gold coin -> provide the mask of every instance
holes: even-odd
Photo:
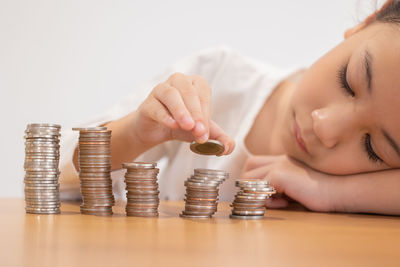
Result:
[[[203,155],[219,155],[223,153],[225,149],[224,144],[216,140],[208,140],[208,141],[202,144],[198,143],[194,141],[190,144],[190,148],[192,152]]]

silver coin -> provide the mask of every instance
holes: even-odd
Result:
[[[237,215],[248,215],[250,216],[263,215],[265,214],[265,210],[259,211],[243,210],[239,210],[233,209],[232,212],[232,214]]]
[[[123,168],[130,169],[151,169],[156,168],[157,164],[156,163],[142,162],[132,162],[130,163],[123,163]]]
[[[201,174],[205,175],[220,176],[229,177],[229,173],[226,172],[222,170],[208,169],[201,168],[198,168],[194,169],[194,174]]]
[[[231,214],[229,217],[233,219],[249,220],[256,220],[263,219],[264,217],[264,215],[260,216],[262,215],[258,216],[247,216],[235,215]]]
[[[29,207],[25,207],[27,211],[29,209],[31,211],[55,211],[60,209],[58,207],[52,208],[43,208]]]
[[[202,169],[198,168],[200,169],[195,169],[194,174],[189,177],[184,183],[186,187],[185,202],[185,208],[182,212],[180,216],[190,218],[209,218],[217,211],[219,186],[229,177],[229,174],[223,171],[218,170],[206,169]]]
[[[202,210],[207,212],[212,211],[216,211],[217,209],[217,207],[215,206],[209,206],[199,205],[195,205],[187,204],[186,202],[185,209],[186,211],[190,210],[194,211],[192,210],[197,210],[202,211]]]
[[[264,180],[259,180],[253,179],[255,180],[239,180],[235,182],[236,186],[241,187],[246,187],[259,186],[269,186],[269,182]]]
[[[127,211],[126,214],[126,216],[133,217],[148,217],[146,218],[154,217],[158,217],[159,215],[158,211],[157,213],[139,213],[131,212]]]
[[[100,131],[107,130],[107,127],[103,127],[99,126],[101,127],[73,127],[72,130],[75,131]]]
[[[27,210],[26,213],[29,214],[37,214],[46,215],[44,214],[51,215],[59,214],[61,213],[60,210],[56,211],[48,211],[44,212],[36,211],[31,211]]]
[[[201,183],[195,182],[185,181],[184,185],[188,187],[197,188],[217,188],[219,184],[217,183]]]
[[[31,123],[27,125],[27,129],[36,128],[54,128],[59,130],[61,129],[61,125],[57,124],[45,123]]]
[[[196,219],[208,219],[212,217],[211,215],[190,215],[182,213],[178,215],[183,218]]]
[[[134,194],[130,194],[129,191],[126,195],[127,199],[156,199],[154,198],[158,199],[158,194],[152,195],[146,195],[142,194],[138,195]]]

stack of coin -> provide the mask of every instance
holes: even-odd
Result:
[[[79,144],[78,148],[79,152],[79,176],[81,185],[82,203],[80,207],[80,210],[82,214],[105,216],[112,215],[112,207],[115,203],[114,197],[112,191],[111,168],[111,152],[110,148],[111,138],[111,130],[109,130],[105,127],[93,127],[89,128],[73,128],[73,130],[79,131]]]
[[[61,126],[53,124],[28,124],[25,133],[25,164],[24,162],[25,176],[24,180],[25,186],[25,190],[26,212],[38,214],[55,214],[60,213],[59,186],[58,180],[60,172],[58,167],[59,159],[59,143]]]
[[[205,218],[211,218],[213,214],[217,211],[219,185],[230,176],[227,172],[219,170],[203,169],[195,169],[193,175],[185,181],[184,185],[186,186],[185,205],[185,209],[180,215],[181,217],[198,219]]]
[[[240,180],[236,182],[236,186],[240,188],[240,189],[237,193],[233,202],[231,205],[232,209],[232,213],[229,218],[238,219],[260,219],[264,218],[265,210],[265,202],[271,195],[275,193],[275,189],[269,185],[269,182],[264,180]]]
[[[159,170],[156,163],[136,162],[130,163],[123,163],[123,168],[127,169],[125,175],[125,179],[127,194],[126,193],[127,199],[126,212],[127,216],[148,217],[157,217],[158,215],[159,196],[157,177]]]

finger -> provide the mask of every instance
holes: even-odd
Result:
[[[234,140],[225,133],[215,122],[211,120],[210,123],[210,138],[216,140],[217,140],[224,144],[225,150],[220,154],[218,156],[226,155],[230,154],[233,150],[235,146],[235,144]]]
[[[157,122],[162,124],[171,129],[178,129],[179,127],[178,123],[174,119],[164,105],[156,99],[152,98],[147,104],[147,107],[144,107],[145,112],[146,112],[148,117]]]
[[[191,75],[192,83],[192,84],[195,88],[199,97],[201,109],[202,109],[203,117],[206,128],[209,129],[210,116],[211,94],[211,88],[207,82],[204,78],[198,75],[193,75],[192,77]]]
[[[179,130],[173,131],[171,133],[171,139],[174,140],[178,140],[186,142],[191,142],[195,139],[194,138],[193,134],[189,131],[185,131],[181,129],[177,129]]]
[[[235,142],[231,137],[230,140],[231,142],[230,143],[228,152],[226,154],[228,155],[232,153],[236,146]]]
[[[194,135],[197,142],[202,143],[208,140],[209,135],[209,131],[205,121],[201,106],[200,101],[197,90],[192,84],[191,80],[187,79],[183,74],[177,73],[169,78],[170,85],[177,89],[180,93],[184,103],[186,107],[190,113],[192,117],[195,122],[195,126],[192,130],[193,135]]]
[[[265,205],[268,208],[277,209],[284,208],[288,207],[288,203],[289,204],[287,200],[283,198],[276,198],[272,197],[268,199],[267,198]]]
[[[156,99],[165,106],[175,120],[183,130],[189,131],[193,129],[195,125],[195,123],[183,100],[179,91],[175,88],[165,83],[157,85],[153,93],[155,99]]]
[[[268,175],[270,168],[267,164],[267,166],[264,166],[257,168],[249,170],[243,173],[241,177],[243,179],[266,179],[264,178]]]

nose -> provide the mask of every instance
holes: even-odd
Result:
[[[355,115],[348,107],[338,106],[331,106],[312,111],[311,115],[313,123],[313,128],[314,132],[323,144],[325,146],[328,148],[333,148],[342,140],[351,133],[355,125]]]

